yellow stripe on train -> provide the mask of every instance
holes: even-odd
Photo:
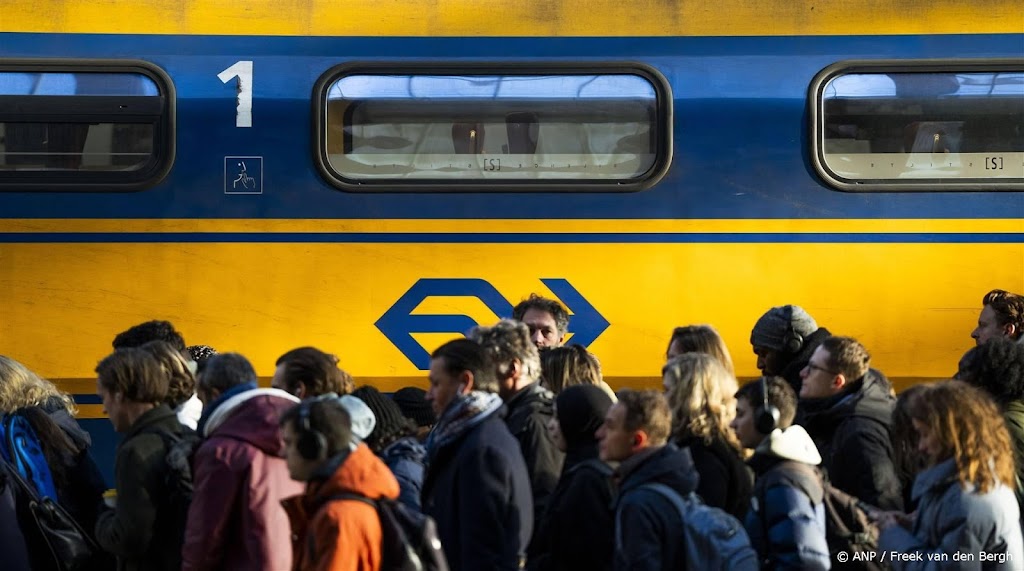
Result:
[[[1021,33],[1024,14],[1020,0],[993,0],[966,2],[962,0],[919,1],[835,0],[812,2],[785,0],[632,0],[519,0],[510,3],[497,0],[289,0],[257,0],[224,2],[220,0],[144,0],[122,1],[72,0],[7,0],[0,15],[0,30],[14,32],[322,36],[722,36]]]
[[[994,287],[1024,292],[1024,243],[672,243],[562,244],[556,243],[425,243],[5,243],[0,251],[0,265],[12,269],[0,283],[4,312],[0,325],[0,345],[5,353],[49,378],[93,379],[95,363],[109,352],[114,334],[148,318],[170,319],[190,342],[247,354],[261,376],[272,376],[276,357],[292,347],[314,344],[339,355],[343,367],[357,377],[381,380],[385,387],[424,375],[374,324],[421,278],[481,279],[512,304],[532,292],[553,295],[540,280],[559,277],[568,281],[611,324],[589,348],[601,359],[605,374],[613,378],[656,378],[659,373],[669,332],[676,325],[707,322],[719,328],[733,354],[739,376],[756,374],[748,339],[753,322],[770,306],[788,303],[803,305],[825,328],[861,339],[872,352],[876,366],[892,377],[944,378],[955,371],[959,355],[968,348],[983,294]],[[497,316],[477,297],[439,296],[426,298],[410,311],[424,315],[466,315],[480,323],[492,323]],[[413,333],[413,338],[428,352],[455,334]],[[958,221],[967,229],[992,222]],[[73,392],[88,393],[94,389],[84,384]]]

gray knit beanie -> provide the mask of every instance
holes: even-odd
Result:
[[[805,339],[819,328],[814,319],[801,307],[793,305],[786,305],[772,308],[759,318],[752,330],[750,340],[752,346],[759,346],[774,350],[794,353],[799,351],[799,347],[795,351],[786,346],[787,331],[792,328],[793,333]]]

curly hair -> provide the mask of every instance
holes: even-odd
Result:
[[[561,347],[544,348],[540,351],[541,361],[541,379],[545,387],[552,391],[556,395],[569,386],[582,384],[595,385],[601,384],[602,378],[599,361],[582,346],[577,344],[571,344]]]
[[[1014,456],[1009,433],[1002,414],[993,399],[983,391],[962,381],[948,380],[931,385],[924,395],[928,397],[912,399],[907,408],[911,418],[924,425],[941,447],[940,460],[954,458],[959,480],[963,488],[973,485],[978,492],[984,494],[1002,483],[1011,488],[1015,486]]]
[[[72,397],[61,391],[51,382],[42,378],[19,362],[9,357],[0,355],[0,413],[9,414],[20,408],[38,406],[58,404],[73,415],[77,412]]]
[[[1012,323],[1015,327],[1014,339],[1020,339],[1024,334],[1024,296],[999,289],[994,289],[986,294],[982,299],[983,306],[990,306],[995,314],[999,325],[1004,326]]]
[[[189,400],[195,392],[196,386],[195,376],[184,355],[168,342],[156,340],[145,343],[139,348],[150,353],[159,363],[161,368],[168,378],[168,392],[165,402],[170,408],[174,409]]]
[[[709,325],[688,325],[690,326],[677,327],[673,330],[666,353],[667,358],[673,344],[677,345],[678,354],[689,352],[703,353],[711,355],[718,359],[730,374],[736,375],[731,356],[723,340],[716,330]]]
[[[509,374],[513,362],[518,360],[522,368],[521,374],[524,379],[534,381],[539,379],[541,371],[539,352],[536,346],[531,341],[528,327],[522,322],[507,319],[503,319],[493,326],[489,327],[474,327],[468,335],[470,339],[477,342],[489,356],[500,378],[506,378]]]
[[[736,393],[738,389],[737,381],[715,357],[704,353],[689,352],[679,355],[669,360],[662,370],[666,383],[668,402],[672,412],[673,438],[678,440],[696,436],[709,445],[715,438],[723,440],[740,452],[743,448],[729,426],[736,414]]]
[[[1010,402],[1024,399],[1024,346],[1007,338],[993,338],[986,343],[971,349],[961,359],[957,378],[986,391],[1003,407]]]
[[[535,293],[531,293],[529,297],[516,305],[513,309],[513,319],[517,321],[522,321],[527,311],[531,309],[535,309],[549,313],[554,320],[559,336],[565,335],[568,330],[570,317],[568,312],[562,304],[555,300],[543,297]]]

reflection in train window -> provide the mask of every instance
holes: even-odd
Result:
[[[38,64],[22,62],[0,65],[0,189],[131,190],[154,184],[166,173],[173,155],[170,83],[157,69],[136,62],[116,63],[55,64],[51,61]]]
[[[814,89],[818,98],[815,122],[816,166],[825,179],[842,189],[1017,189],[1024,183],[1024,64],[992,66],[988,69],[938,69],[915,71],[905,64],[894,70],[848,70],[844,73],[821,74]]]
[[[560,73],[448,74],[432,73],[351,73],[324,83],[321,150],[322,166],[327,174],[344,188],[451,188],[459,185],[536,187],[571,186],[575,188],[633,190],[652,184],[664,171],[671,151],[668,143],[670,102],[667,90],[650,72],[634,70],[623,73]]]

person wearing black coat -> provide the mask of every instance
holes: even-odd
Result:
[[[472,571],[480,569],[515,570],[522,560],[533,529],[533,510],[528,477],[518,444],[509,432],[504,421],[506,412],[497,395],[488,395],[494,397],[496,409],[482,408],[479,413],[488,415],[462,434],[446,442],[428,440],[428,470],[423,483],[422,504],[424,513],[434,518],[451,571]]]
[[[179,422],[174,411],[164,403],[168,382],[157,359],[143,349],[129,348],[116,351],[97,365],[99,396],[115,430],[125,436],[117,449],[115,462],[116,506],[100,513],[95,528],[96,539],[101,548],[117,557],[119,571],[176,571],[180,569],[184,521],[174,513],[176,506],[170,505],[173,492],[169,476],[171,471],[167,464],[168,438],[182,438],[191,431]]]
[[[869,367],[870,355],[856,340],[846,337],[830,337],[818,347],[802,374],[804,380],[799,405],[803,413],[802,424],[815,443],[822,457],[822,467],[835,487],[852,495],[869,505],[884,510],[903,510],[902,486],[894,464],[890,428],[896,398],[891,394],[889,381],[880,373]]]
[[[555,490],[549,498],[548,505],[534,539],[535,552],[531,556],[528,567],[536,571],[595,571],[610,570],[613,556],[613,538],[614,524],[612,508],[613,492],[611,481],[612,468],[600,460],[595,432],[602,424],[607,410],[612,404],[612,398],[603,388],[593,385],[577,385],[566,388],[556,397],[555,416],[547,425],[556,444],[566,455],[562,473]]]

